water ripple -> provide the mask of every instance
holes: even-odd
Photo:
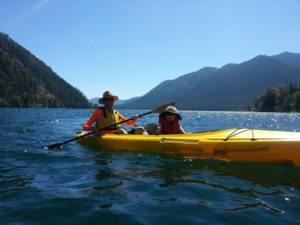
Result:
[[[71,138],[81,127],[92,111],[75,109],[0,109],[0,118],[2,122],[0,132],[0,188],[1,224],[99,224],[99,220],[104,224],[245,224],[300,224],[300,168],[288,166],[243,162],[228,162],[217,160],[187,160],[175,157],[168,157],[146,153],[136,153],[86,148],[73,142],[56,151],[43,149],[42,146]],[[237,112],[210,112],[184,111],[182,125],[188,131],[201,131],[231,128],[252,128],[295,131],[300,131],[300,114]],[[139,120],[139,124],[158,121],[157,115],[153,114]],[[143,111],[139,110],[123,110],[126,117]]]

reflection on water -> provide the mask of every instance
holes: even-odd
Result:
[[[294,190],[300,189],[300,168],[295,168],[291,166],[273,165],[269,165],[257,163],[228,162],[217,160],[183,160],[179,158],[175,158],[156,156],[153,158],[151,154],[136,154],[120,152],[114,152],[109,154],[99,154],[95,157],[95,161],[99,167],[95,175],[97,181],[102,184],[93,187],[93,193],[100,191],[106,190],[105,195],[111,196],[106,203],[104,201],[101,207],[113,209],[123,197],[124,203],[128,198],[131,201],[146,202],[153,204],[160,204],[159,202],[171,204],[198,204],[208,207],[212,207],[218,210],[223,210],[232,212],[243,211],[254,208],[261,208],[276,213],[284,213],[286,208],[274,203],[269,198],[281,199],[281,201],[288,202],[295,199],[299,202],[299,197],[295,196]],[[118,157],[127,158],[127,162],[118,163]],[[117,201],[113,196],[117,191],[119,197]],[[110,157],[117,157],[113,163]],[[223,193],[221,197],[216,197]]]
[[[220,176],[232,176],[241,179],[250,181],[255,184],[267,187],[274,187],[283,185],[286,186],[290,186],[294,188],[300,189],[300,168],[287,165],[277,165],[249,162],[231,162],[219,160],[183,160],[180,158],[168,158],[162,156],[158,158],[165,160],[160,160],[160,164],[154,164],[143,163],[142,166],[152,170],[142,175],[160,179],[161,178],[165,180],[164,186],[171,185],[174,183],[180,182],[183,177],[196,175],[199,177],[204,174],[211,173]],[[136,163],[137,165],[142,163]]]
[[[264,208],[268,210],[270,210],[277,213],[283,213],[285,212],[281,210],[273,207],[269,205],[262,202],[256,202],[252,203],[241,203],[241,205],[226,209],[224,210],[231,211],[236,211],[243,210],[247,209],[260,207]]]

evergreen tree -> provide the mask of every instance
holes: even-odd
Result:
[[[259,96],[257,98],[254,105],[254,109],[257,111],[268,112],[292,112],[290,111],[300,112],[300,85],[295,84],[291,84],[288,86],[273,87],[269,88],[265,91]]]

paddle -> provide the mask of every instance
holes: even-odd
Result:
[[[65,144],[71,142],[75,140],[80,139],[86,136],[93,134],[93,132],[89,132],[85,134],[65,141],[63,142],[56,143],[45,146],[45,148],[53,149],[58,148],[59,148]],[[138,119],[139,118],[146,115],[153,113],[160,113],[164,111],[167,106],[173,106],[176,104],[173,102],[171,102],[160,106],[156,108],[151,111],[149,111],[145,113],[138,115]],[[129,118],[129,119],[113,124],[110,125],[100,129],[98,129],[98,131],[105,130],[112,127],[120,124],[125,123],[131,120],[133,120],[133,118]]]

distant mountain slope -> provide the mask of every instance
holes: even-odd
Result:
[[[122,105],[122,108],[143,108],[150,109],[158,105],[163,104],[167,102],[175,101],[178,103],[177,99],[180,99],[185,93],[189,89],[193,88],[197,88],[198,83],[202,83],[209,78],[210,75],[218,70],[215,68],[207,67],[198,71],[187,74],[180,77],[174,80],[168,80],[163,82],[154,88],[149,92],[145,95],[134,101]]]
[[[28,51],[8,37],[9,36],[0,32],[0,107],[62,107],[85,108],[89,107],[89,103],[85,96],[77,89],[73,87],[53,72],[51,68],[46,65]]]
[[[219,69],[215,68],[204,68],[198,71],[184,75],[173,80],[164,81],[149,92],[137,100],[123,105],[124,108],[152,108],[157,105],[170,101],[175,101],[178,108],[182,109],[199,110],[244,110],[246,106],[254,104],[256,97],[260,95],[262,91],[272,86],[287,85],[300,82],[300,68],[297,63],[300,59],[300,55],[292,53],[284,53],[277,56],[258,56],[248,61],[238,64],[228,64]]]
[[[294,53],[285,52],[278,55],[272,57],[276,59],[277,59],[282,62],[291,65],[298,67],[300,67],[300,54]]]
[[[117,106],[122,106],[122,105],[138,99],[140,97],[135,97],[125,100],[121,100],[120,98],[117,102],[116,101],[114,105]],[[99,104],[98,104],[98,100],[99,98],[97,97],[95,98],[89,99],[89,102],[93,105],[97,104],[97,105],[101,105]]]

